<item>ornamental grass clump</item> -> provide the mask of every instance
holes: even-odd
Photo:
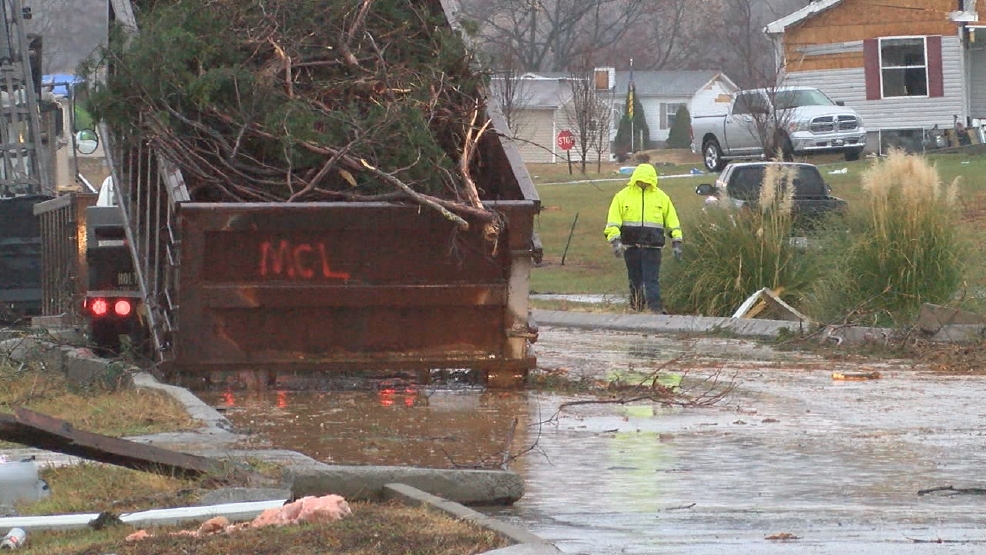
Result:
[[[783,299],[797,308],[819,278],[821,271],[814,257],[805,255],[791,240],[793,225],[794,169],[775,166],[766,168],[758,202],[746,204],[738,210],[706,208],[693,226],[686,225],[685,257],[682,263],[668,265],[668,277],[664,280],[666,304],[675,312],[711,316],[731,316],[750,295],[764,288],[778,292]]]
[[[957,203],[957,180],[946,186],[942,184],[937,169],[923,157],[892,149],[885,160],[877,160],[864,174],[861,182],[866,196],[851,208],[847,220],[848,232],[839,236],[834,261],[840,274],[838,290],[830,290],[820,301],[826,305],[829,316],[848,315],[855,322],[877,325],[900,325],[916,315],[922,303],[947,303],[963,284],[964,258],[970,252],[961,228],[959,207]]]

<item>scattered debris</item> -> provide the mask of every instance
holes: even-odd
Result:
[[[285,526],[294,524],[336,521],[352,514],[351,508],[342,496],[331,494],[320,497],[307,496],[278,508],[267,509],[251,521],[233,525],[226,516],[217,516],[202,523],[197,530],[182,530],[168,535],[174,536],[189,536],[198,537],[223,533],[230,533],[246,529],[274,526]],[[137,541],[154,536],[142,529],[127,536],[126,541]]]
[[[849,381],[861,381],[879,379],[882,377],[879,371],[872,371],[868,372],[832,372],[832,380]]]
[[[0,540],[0,550],[6,549],[10,549],[12,550],[22,546],[26,541],[26,532],[22,528],[16,527],[10,530],[2,540]]]
[[[174,476],[198,476],[203,474],[224,475],[230,470],[223,462],[206,457],[187,454],[154,446],[75,429],[69,422],[20,407],[16,409],[14,415],[0,414],[0,439],[14,442],[45,450],[58,452],[96,461],[139,470]]]
[[[806,324],[810,323],[810,319],[782,300],[779,296],[784,289],[772,290],[763,288],[746,299],[732,316],[734,318],[757,318],[757,317],[788,321],[796,321]]]
[[[768,536],[764,539],[771,540],[781,540],[779,541],[796,540],[801,539],[800,537],[790,533],[783,532]]]
[[[941,486],[943,487],[938,487],[920,490],[917,493],[918,496],[923,496],[930,493],[943,492],[947,492],[948,495],[966,494],[981,495],[986,495],[986,488],[956,488],[952,486]]]
[[[37,466],[33,458],[15,462],[0,462],[0,504],[7,505],[12,505],[18,502],[35,502],[48,497],[51,493],[48,483],[39,477]]]

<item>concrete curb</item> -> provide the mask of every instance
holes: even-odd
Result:
[[[646,333],[733,333],[743,336],[774,338],[783,332],[798,333],[806,332],[800,322],[775,320],[688,316],[683,315],[633,314],[622,314],[537,310],[532,314],[537,325],[544,325],[588,329],[605,329]]]
[[[806,329],[800,322],[776,320],[715,317],[702,317],[682,315],[624,314],[543,310],[533,310],[533,320],[539,325],[585,329],[603,329],[642,333],[677,333],[681,334],[730,333],[745,337],[764,338],[776,338],[782,333],[805,334],[814,333],[820,343],[827,343],[842,346],[866,344],[886,344],[903,337],[903,332],[890,328],[827,325],[814,330]],[[986,336],[986,325],[950,324],[941,326],[934,335],[923,335],[929,341],[965,343],[983,340]]]
[[[406,484],[398,483],[392,483],[384,485],[383,492],[384,500],[395,499],[412,506],[427,505],[460,519],[490,530],[515,542],[516,545],[507,548],[486,552],[486,555],[511,553],[515,554],[526,553],[536,554],[562,553],[556,547],[526,530],[490,517],[457,503],[435,496]]]

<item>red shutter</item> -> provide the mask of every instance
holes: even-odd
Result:
[[[880,67],[879,44],[878,39],[864,39],[863,44],[865,82],[866,88],[866,100],[877,100],[881,99],[881,82]]]
[[[942,53],[942,36],[928,36],[926,40],[927,42],[927,54],[928,58],[927,62],[928,76],[928,92],[930,97],[944,97]]]

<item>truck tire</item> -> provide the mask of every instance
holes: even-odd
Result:
[[[703,145],[702,150],[704,164],[708,171],[713,172],[720,172],[725,166],[725,161],[723,160],[722,153],[720,146],[715,138],[707,140]]]
[[[844,157],[846,161],[855,161],[859,160],[862,150],[863,149],[846,149],[844,152]]]

